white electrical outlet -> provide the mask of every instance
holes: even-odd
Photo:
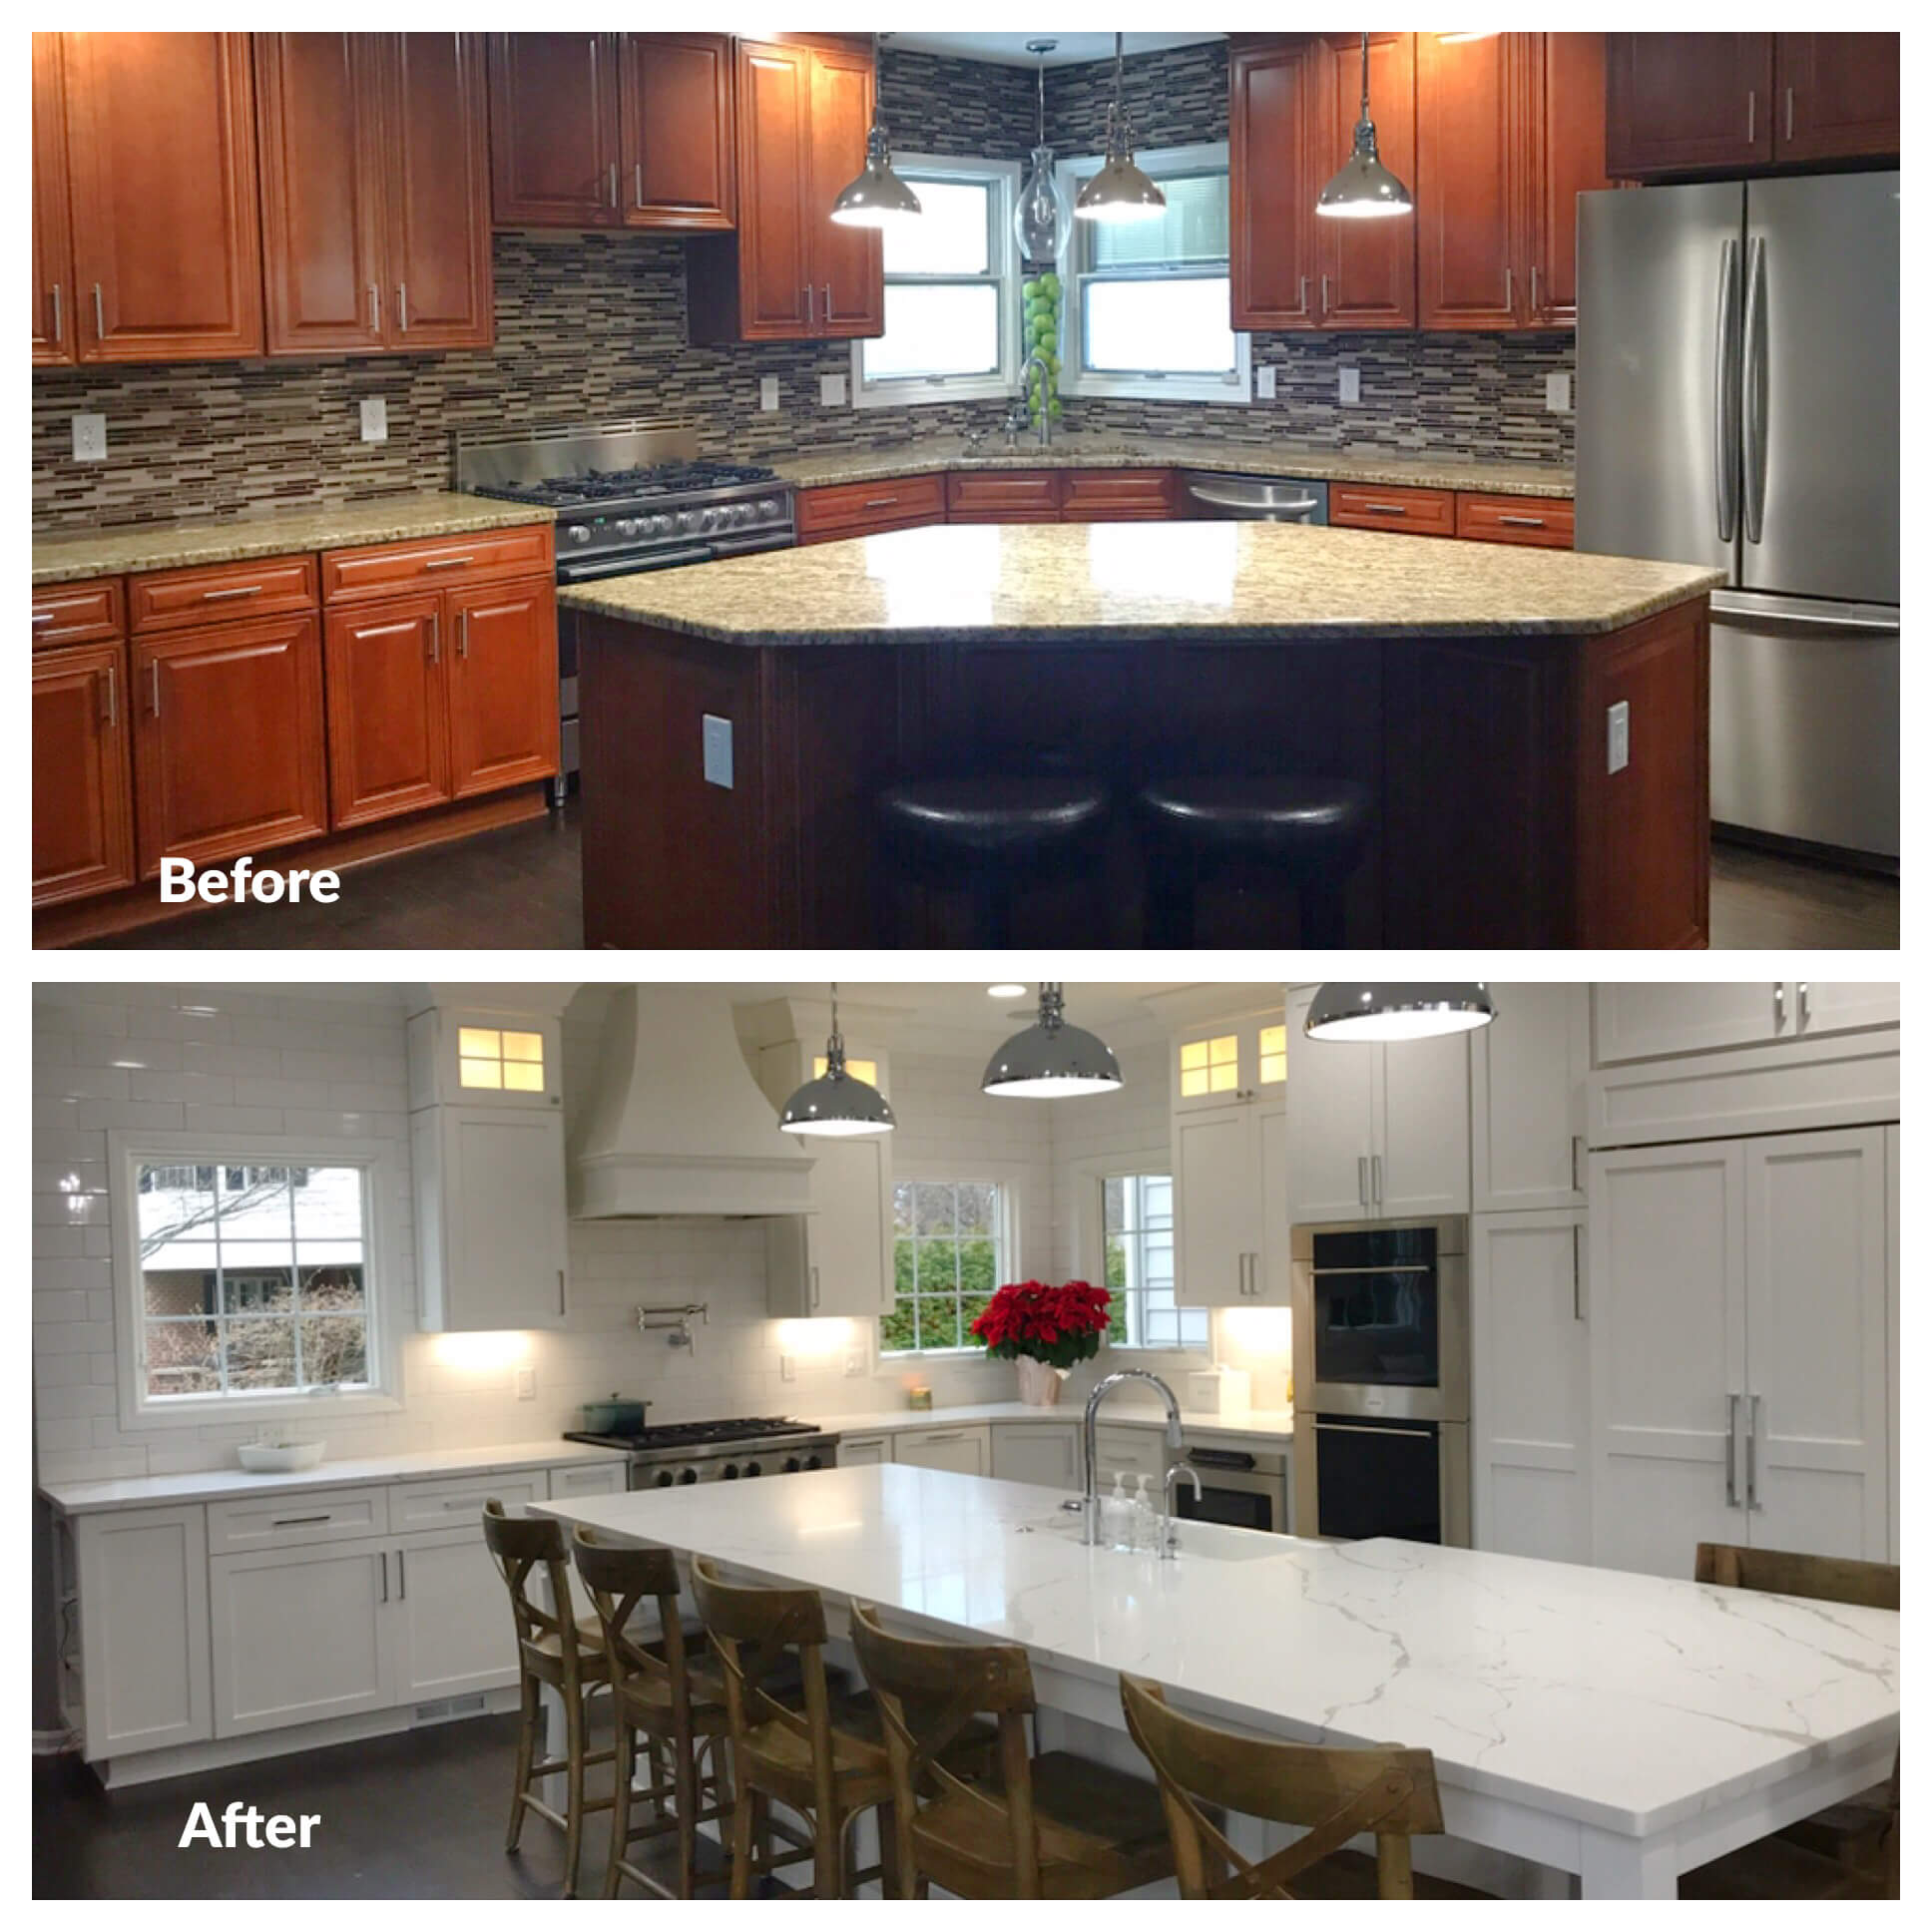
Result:
[[[1358,404],[1360,400],[1360,372],[1358,367],[1344,366],[1338,370],[1338,398],[1341,404]]]
[[[781,1380],[787,1382],[796,1381],[796,1364],[795,1357],[789,1354],[781,1354],[779,1358],[779,1368]]]
[[[779,378],[767,374],[759,379],[759,407],[762,412],[775,412],[780,406]]]
[[[831,407],[844,406],[846,399],[846,376],[841,373],[821,375],[819,384],[821,405]]]
[[[71,417],[74,461],[105,461],[107,454],[107,420],[104,414],[76,414]]]
[[[360,436],[364,442],[387,441],[386,399],[380,396],[363,397],[359,402]]]
[[[866,1358],[862,1351],[851,1351],[846,1354],[844,1372],[847,1377],[857,1377],[865,1374]]]
[[[525,1365],[517,1367],[515,1376],[516,1392],[516,1399],[520,1401],[530,1401],[536,1398],[536,1375],[534,1367]]]
[[[1571,374],[1566,371],[1551,371],[1546,374],[1546,408],[1549,412],[1568,413],[1572,411],[1572,397]]]
[[[1627,767],[1630,761],[1630,707],[1628,701],[1621,701],[1608,707],[1607,755],[1607,768],[1609,773],[1616,773]]]
[[[733,788],[732,749],[732,727],[730,720],[704,714],[702,724],[703,775],[706,782],[724,788]]]
[[[1259,399],[1273,399],[1276,394],[1276,369],[1271,365],[1262,365],[1255,370],[1255,393]]]

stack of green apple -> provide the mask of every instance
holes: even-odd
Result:
[[[1064,296],[1061,278],[1052,269],[1022,281],[1025,354],[1039,353],[1048,371],[1044,379],[1038,366],[1027,372],[1027,403],[1029,419],[1037,424],[1043,406],[1051,419],[1059,419],[1064,412],[1057,388],[1062,359],[1059,350],[1061,319]]]

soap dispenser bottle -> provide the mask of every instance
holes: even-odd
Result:
[[[1157,1550],[1159,1538],[1158,1519],[1149,1491],[1147,1474],[1141,1471],[1137,1476],[1136,1492],[1132,1504],[1132,1544],[1137,1551],[1147,1552]]]
[[[1124,1488],[1124,1473],[1117,1471],[1112,1492],[1102,1503],[1101,1512],[1102,1543],[1112,1547],[1132,1547],[1132,1504]]]

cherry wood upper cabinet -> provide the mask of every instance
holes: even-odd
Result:
[[[32,131],[33,145],[32,247],[33,363],[70,363],[74,361],[74,301],[64,110],[61,85],[61,40],[57,34],[37,33],[32,36]]]
[[[873,106],[873,64],[869,50],[813,49],[806,226],[811,244],[813,279],[819,290],[818,333],[830,336],[874,336],[884,333],[882,238],[877,230],[833,224],[828,214],[839,191],[863,170]]]
[[[1379,220],[1315,219],[1320,326],[1327,328],[1411,328],[1416,322],[1416,236],[1413,216]],[[1370,110],[1382,162],[1413,191],[1415,180],[1415,34],[1370,34]],[[1360,35],[1329,35],[1317,37],[1319,138],[1312,186],[1316,192],[1348,157],[1360,110],[1361,54]]]
[[[36,653],[32,667],[33,812],[32,849],[34,905],[51,904],[133,884],[135,877],[129,716],[124,644],[118,641],[70,646]]]
[[[485,61],[480,35],[423,33],[384,35],[384,164],[387,181],[387,267],[394,298],[383,314],[390,347],[421,350],[490,345],[494,339]]]
[[[620,219],[617,61],[616,34],[519,34],[490,36],[489,69],[493,220],[498,227],[600,227],[616,225]]]
[[[1895,34],[1786,34],[1775,36],[1774,64],[1777,95],[1774,140],[1779,161],[1804,161],[1897,156],[1900,146],[1900,38]]]
[[[1526,36],[1500,32],[1460,41],[1426,31],[1415,36],[1415,225],[1418,322],[1425,329],[1505,329],[1518,325],[1517,263],[1521,253],[1524,149],[1521,101]]]
[[[1315,199],[1321,184],[1313,179],[1314,140],[1310,120],[1317,111],[1313,50],[1307,39],[1269,38],[1235,42],[1230,55],[1230,253],[1231,325],[1237,329],[1298,329],[1318,326]]]
[[[62,46],[62,92],[68,148],[79,361],[146,362],[259,354],[263,346],[260,246],[249,36],[241,33],[67,33]]]
[[[1575,327],[1577,313],[1576,250],[1577,196],[1611,186],[1605,163],[1605,35],[1594,33],[1548,33],[1522,36],[1529,46],[1527,288],[1518,292],[1528,302],[1523,316],[1531,327]]]
[[[730,36],[721,34],[626,34],[619,50],[621,145],[626,164],[621,170],[625,225],[665,230],[729,230],[735,222],[734,160],[732,150],[732,64]]]
[[[1773,158],[1773,36],[1769,34],[1611,33],[1607,37],[1607,140],[1609,173],[1618,178],[1715,171],[1768,164]]]

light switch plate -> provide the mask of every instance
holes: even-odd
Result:
[[[795,1357],[789,1354],[781,1354],[779,1360],[780,1380],[787,1382],[795,1381],[796,1377]]]
[[[724,788],[733,788],[732,752],[732,727],[730,720],[704,714],[702,726],[703,740],[703,775],[706,782]]]
[[[1566,371],[1552,371],[1546,374],[1546,410],[1557,413],[1570,413],[1572,409],[1571,374]]]
[[[74,459],[78,461],[104,461],[107,454],[107,420],[104,414],[76,414],[71,417]]]
[[[1630,761],[1630,707],[1628,701],[1621,701],[1608,707],[1607,770],[1613,774],[1626,768]]]
[[[846,378],[844,373],[821,375],[819,384],[821,405],[835,407],[844,406],[846,399]]]
[[[360,398],[359,409],[361,441],[372,442],[387,440],[386,399],[380,396]]]
[[[1343,367],[1338,370],[1339,382],[1339,401],[1343,404],[1358,404],[1360,400],[1360,370],[1356,367]]]
[[[1276,394],[1276,369],[1271,365],[1262,365],[1255,370],[1255,393],[1259,399],[1273,399]]]
[[[865,1374],[866,1358],[864,1352],[855,1350],[847,1353],[845,1360],[844,1372],[847,1377],[857,1377]]]
[[[759,378],[759,407],[762,412],[775,412],[779,407],[779,380],[776,376],[769,375]]]
[[[530,1401],[536,1398],[536,1372],[533,1366],[526,1365],[517,1367],[515,1376],[516,1390],[516,1399],[520,1401]]]

